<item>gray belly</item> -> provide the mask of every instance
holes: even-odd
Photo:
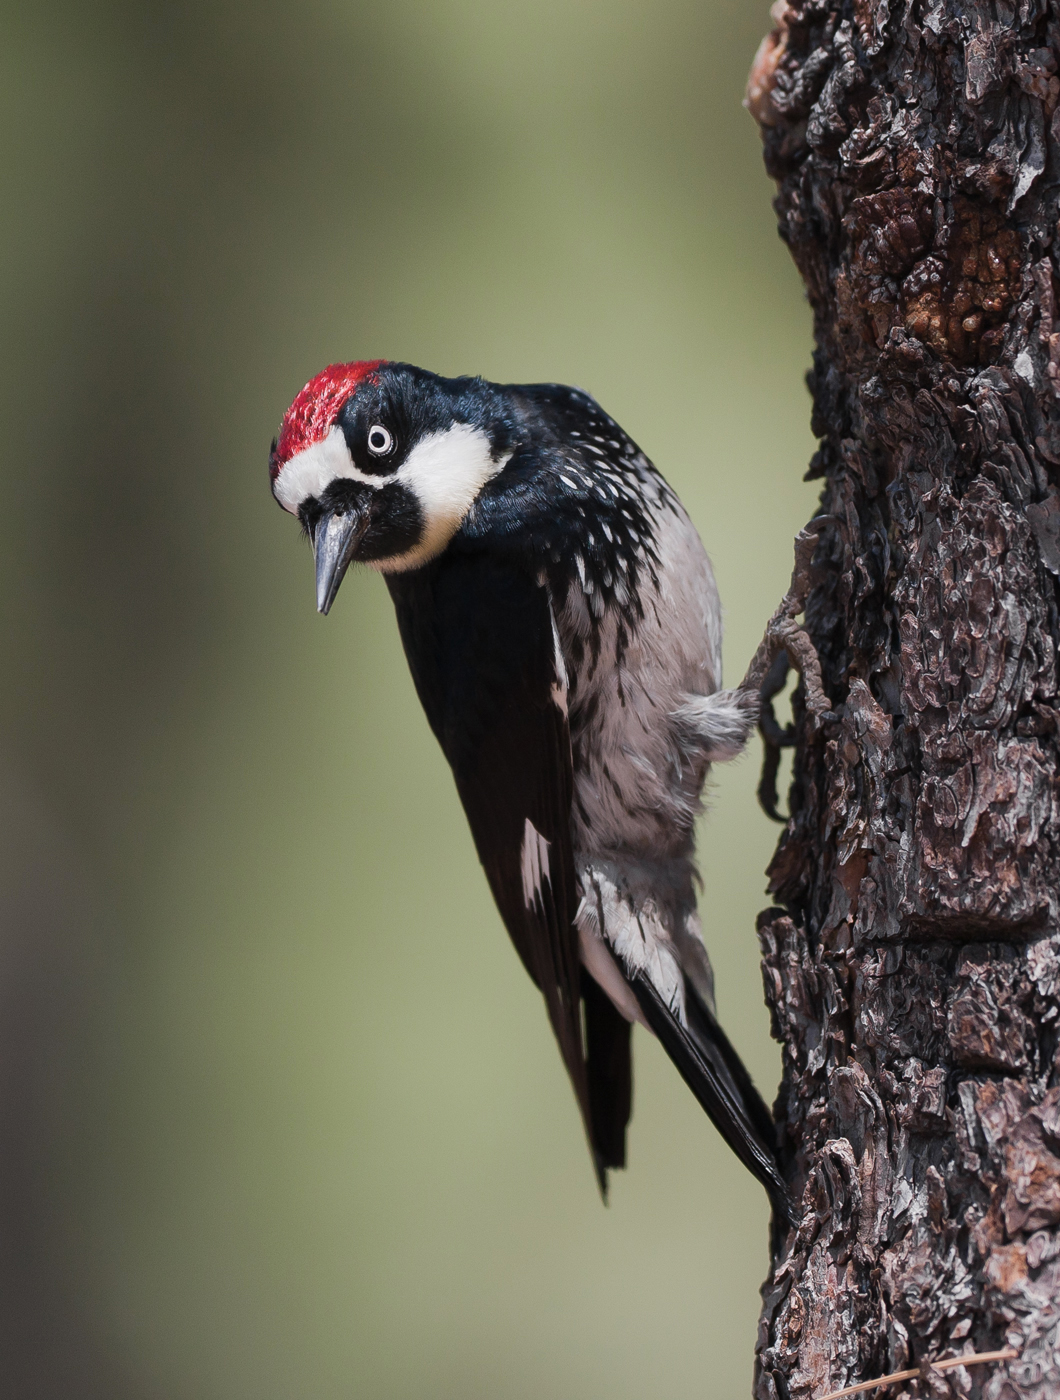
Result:
[[[696,530],[686,515],[667,508],[655,521],[660,567],[656,584],[645,578],[641,595],[643,616],[625,630],[617,610],[595,619],[587,597],[574,585],[557,622],[564,656],[580,655],[580,664],[568,667],[570,689],[568,699],[575,774],[574,849],[628,851],[645,858],[686,855],[691,851],[692,829],[711,752],[708,737],[687,720],[688,704],[714,695],[720,683],[721,620],[718,595],[710,565]]]
[[[675,1013],[684,1017],[684,976],[712,1004],[712,980],[695,906],[694,823],[709,762],[738,753],[755,722],[754,706],[739,692],[720,692],[721,608],[710,564],[694,527],[683,512],[666,511],[657,520],[658,583],[648,582],[642,594],[643,616],[622,638],[618,613],[595,619],[589,599],[575,587],[556,616],[563,657],[581,657],[577,667],[567,663],[569,715],[574,762],[573,847],[583,894],[577,920],[584,964],[625,1015],[639,1020],[636,1004],[610,959],[646,973]]]

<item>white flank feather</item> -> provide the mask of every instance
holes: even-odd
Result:
[[[590,864],[581,871],[584,896],[575,919],[584,951],[585,940],[602,934],[609,947],[630,972],[644,972],[664,1002],[684,1025],[685,1020],[683,975],[675,951],[654,900],[647,899],[634,904],[599,865]],[[583,955],[587,968],[624,1015],[625,1010]]]

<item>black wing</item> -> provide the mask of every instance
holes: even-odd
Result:
[[[570,841],[572,762],[564,689],[558,669],[554,628],[547,589],[513,562],[483,553],[449,553],[414,573],[387,577],[407,658],[427,718],[451,766],[477,848],[499,910],[522,961],[541,992],[582,1112],[602,1190],[606,1188],[606,1167],[624,1164],[624,1129],[629,1116],[629,1029],[609,1002],[605,1008],[591,990],[586,993],[588,1065],[581,1020],[582,979],[574,917],[579,899]]]

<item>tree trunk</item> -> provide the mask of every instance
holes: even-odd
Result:
[[[776,906],[759,918],[767,996],[785,1056],[778,1123],[802,1219],[783,1242],[765,1289],[754,1394],[761,1400],[819,1394],[937,1358],[1015,1346],[1019,1359],[928,1375],[904,1393],[1017,1398],[1060,1397],[1060,822],[1057,580],[1060,551],[1060,322],[1054,328],[1060,162],[1060,8],[1033,0],[851,0],[780,0],[751,76],[748,104],[762,127],[768,171],[778,181],[777,215],[814,307],[813,429],[821,439],[809,476],[823,479],[823,528],[805,618],[839,722],[816,727],[801,716],[789,821],[769,871]]]

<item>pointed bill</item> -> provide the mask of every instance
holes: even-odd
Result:
[[[316,569],[317,605],[319,612],[326,615],[329,611],[343,578],[369,522],[368,510],[351,509],[343,513],[327,512],[319,520],[314,530],[313,541]]]

